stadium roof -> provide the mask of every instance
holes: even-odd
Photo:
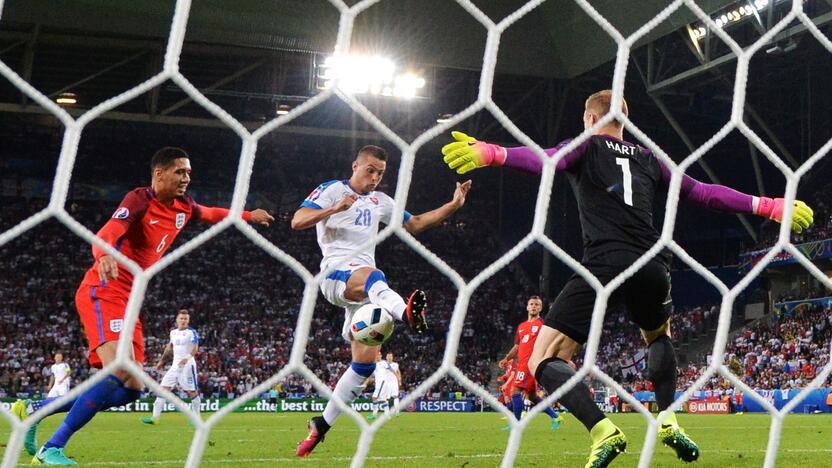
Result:
[[[384,0],[372,6],[358,17],[353,36],[353,46],[398,56],[401,61],[455,68],[480,69],[486,36],[484,28],[458,4],[451,0]],[[338,24],[338,11],[326,0],[202,0],[192,5],[187,36],[188,42],[263,48],[285,48],[325,52],[333,50]],[[514,24],[502,37],[498,71],[522,75],[570,78],[590,70],[615,57],[615,43],[573,0],[551,0],[545,2]],[[36,24],[48,29],[81,32],[92,37],[128,36],[161,39],[166,38],[174,4],[173,0],[143,0],[139,2],[114,2],[110,0],[76,0],[70,4],[61,2],[59,9],[52,0],[8,0],[2,18],[7,21]],[[591,4],[626,36],[651,19],[667,5],[666,0],[644,0],[624,2],[616,0],[597,0]],[[642,42],[671,33],[696,19],[691,11],[683,7],[651,32]],[[526,0],[474,1],[491,18],[498,21],[525,4]],[[700,0],[699,4],[706,11],[712,11],[732,2],[721,0]]]

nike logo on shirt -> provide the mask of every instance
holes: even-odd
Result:
[[[160,221],[158,220],[152,220],[152,219],[148,222],[152,225],[156,224]]]

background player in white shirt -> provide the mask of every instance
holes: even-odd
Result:
[[[176,387],[185,392],[191,400],[191,409],[199,415],[201,400],[198,390],[198,383],[195,358],[198,348],[199,341],[197,332],[189,326],[190,315],[188,310],[182,309],[177,312],[176,321],[177,328],[170,331],[170,340],[156,365],[156,369],[161,369],[168,357],[172,355],[172,364],[164,376],[161,383],[162,387],[169,391]],[[158,424],[165,402],[164,398],[157,396],[153,408],[153,416],[149,418],[142,418],[142,422],[149,424]]]
[[[394,404],[394,414],[398,415],[400,411],[400,406],[399,397],[402,385],[402,379],[398,363],[394,361],[394,357],[392,352],[387,352],[385,361],[392,375],[389,383],[391,396]]]
[[[349,180],[335,180],[322,184],[307,197],[295,213],[291,222],[292,229],[301,230],[316,226],[318,243],[323,253],[321,268],[336,267],[321,285],[322,294],[332,304],[345,309],[343,337],[351,342],[352,364],[341,376],[332,393],[347,404],[363,391],[365,382],[375,369],[375,358],[380,346],[368,346],[353,340],[349,328],[351,314],[362,305],[370,302],[385,310],[398,320],[405,320],[416,333],[422,333],[426,328],[424,313],[426,302],[425,293],[416,289],[406,304],[401,296],[390,288],[383,273],[375,267],[374,244],[354,254],[353,251],[377,235],[380,223],[390,224],[394,203],[390,197],[376,190],[385,172],[388,157],[385,149],[369,145],[361,148],[352,164],[352,174]],[[412,234],[416,234],[444,220],[462,207],[471,185],[470,180],[457,185],[451,201],[431,211],[415,216],[405,212],[403,220],[405,229]],[[300,443],[296,452],[299,457],[309,455],[340,414],[340,410],[330,400],[321,416],[313,418],[309,424],[309,436]]]
[[[389,400],[394,398],[395,414],[399,411],[399,390],[401,383],[401,377],[397,363],[393,362],[393,354],[388,352],[385,360],[382,360],[380,350],[377,355],[376,367],[372,377],[375,383],[375,387],[372,397],[372,406],[373,410],[372,415],[367,418],[370,420],[376,419],[379,408],[383,409],[384,413],[388,415],[389,409]]]
[[[72,371],[67,363],[63,362],[63,357],[61,353],[56,353],[54,357],[55,363],[50,367],[51,374],[49,384],[49,390],[47,398],[51,398],[63,396],[69,392],[71,380],[71,375]]]

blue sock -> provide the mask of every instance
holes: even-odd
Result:
[[[33,412],[36,411],[52,402],[53,401],[58,399],[60,397],[54,397],[52,398],[48,398],[41,400],[32,400],[30,404]],[[44,417],[54,414],[60,413],[64,413],[69,411],[77,398],[68,401],[62,405],[46,414]]]
[[[140,396],[140,391],[132,389],[125,388],[121,380],[111,374],[78,397],[63,422],[46,444],[44,448],[57,447],[65,447],[71,436],[89,422],[97,412],[102,411],[114,406],[119,406],[134,401]]]
[[[548,407],[544,409],[543,412],[548,415],[553,419],[557,419],[558,417],[557,413],[550,407]]]
[[[515,416],[518,421],[520,420],[524,407],[524,403],[523,398],[521,394],[513,394],[512,397],[512,408]]]

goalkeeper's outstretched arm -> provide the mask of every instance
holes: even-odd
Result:
[[[461,132],[451,132],[455,141],[446,145],[442,149],[445,163],[460,175],[482,167],[491,166],[501,166],[510,167],[538,175],[542,172],[543,163],[534,151],[526,147],[505,148],[498,145],[482,142]],[[786,201],[782,198],[758,197],[743,193],[722,185],[703,183],[687,175],[683,175],[680,193],[680,198],[710,209],[732,213],[744,213],[762,216],[777,222],[782,222]],[[813,224],[813,210],[803,201],[795,200],[791,227],[794,232],[799,233]],[[579,163],[584,154],[589,143],[589,138],[561,156],[556,165],[556,170],[569,170]],[[573,140],[565,140],[553,148],[545,149],[546,155],[550,157],[559,152]],[[663,181],[668,186],[671,178],[671,171],[658,159],[662,171]]]

